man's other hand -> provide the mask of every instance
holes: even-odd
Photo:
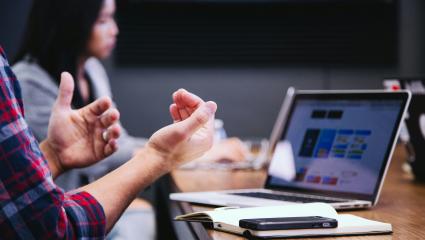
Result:
[[[154,133],[148,142],[147,147],[153,150],[165,159],[166,168],[170,170],[186,162],[202,156],[207,150],[211,148],[213,142],[214,126],[214,117],[217,107],[216,103],[210,101],[205,102],[197,96],[181,88],[173,94],[173,99],[174,103],[170,105],[170,112],[173,119],[174,123],[163,128]]]

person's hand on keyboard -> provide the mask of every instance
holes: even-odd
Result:
[[[215,143],[211,149],[205,153],[202,157],[197,160],[201,161],[227,163],[237,162],[246,160],[249,154],[249,150],[242,141],[238,138],[233,137],[233,138],[224,139],[219,141]]]

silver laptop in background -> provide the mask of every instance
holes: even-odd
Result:
[[[271,158],[268,170],[268,176],[263,189],[248,189],[221,191],[177,193],[170,194],[170,199],[180,201],[219,206],[261,206],[297,203],[318,202],[329,203],[337,209],[369,208],[377,203],[384,180],[395,146],[401,123],[410,100],[410,93],[406,91],[391,92],[385,91],[299,91],[289,88],[271,135],[269,149]]]

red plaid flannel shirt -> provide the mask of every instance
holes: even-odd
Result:
[[[22,101],[19,84],[8,63],[2,48],[0,46],[0,239],[103,239],[105,235],[105,217],[102,206],[89,194],[85,192],[73,193],[66,193],[54,184],[49,168],[39,148],[38,143],[29,129],[25,121]]]

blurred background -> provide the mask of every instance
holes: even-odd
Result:
[[[204,98],[214,100],[220,105],[217,117],[224,120],[224,126],[229,136],[250,137],[268,137],[270,133],[287,88],[291,86],[302,89],[371,89],[382,88],[382,80],[386,78],[425,76],[425,1],[420,0],[198,0],[117,0],[117,21],[120,28],[117,47],[112,58],[105,63],[111,81],[114,98],[122,114],[122,122],[133,135],[149,136],[157,129],[169,123],[168,107],[171,101],[170,94],[178,88],[185,88],[198,94]],[[0,42],[11,61],[19,47],[32,0],[0,1],[1,14],[0,19]]]

